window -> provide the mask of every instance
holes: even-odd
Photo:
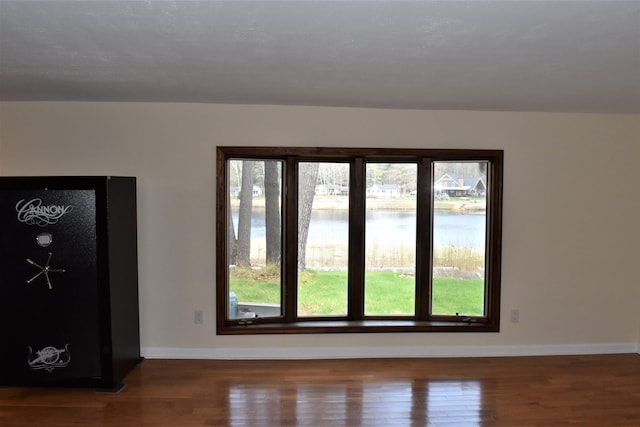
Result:
[[[502,180],[503,152],[499,150],[449,150],[259,147],[217,147],[216,234],[217,330],[219,334],[451,331],[499,331],[500,291]]]

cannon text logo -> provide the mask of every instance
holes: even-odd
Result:
[[[41,199],[37,198],[34,198],[30,200],[21,199],[16,205],[17,217],[19,221],[31,225],[36,225],[41,227],[56,224],[61,217],[72,210],[72,206],[52,205],[44,206]]]

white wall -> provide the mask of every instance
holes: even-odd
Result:
[[[640,159],[640,115],[603,115],[528,113],[415,111],[297,107],[114,103],[37,103],[0,103],[0,173],[4,175],[130,175],[138,177],[139,229],[139,257],[142,341],[146,357],[324,357],[589,353],[637,351],[640,344],[639,207],[637,165]],[[502,328],[500,333],[468,334],[343,334],[327,335],[215,336],[214,305],[215,247],[214,222],[215,146],[222,145],[370,146],[375,147],[496,148],[505,150]],[[205,310],[205,326],[193,325],[193,309]],[[508,314],[511,308],[520,308],[520,324],[511,324]]]

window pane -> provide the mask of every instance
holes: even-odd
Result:
[[[282,169],[282,162],[269,160],[229,160],[228,190],[230,197],[228,201],[229,219],[227,230],[229,278],[229,318],[240,318],[280,316],[282,298],[281,283],[282,199],[281,195]]]
[[[365,315],[414,315],[415,311],[416,201],[417,177],[417,165],[408,163],[367,163],[366,168],[366,181],[365,264]]]
[[[299,164],[298,223],[298,251],[299,255],[298,276],[298,316],[307,316],[346,315],[348,294],[347,279],[348,260],[349,192],[349,164],[322,162],[304,162]]]
[[[432,315],[483,316],[485,311],[484,303],[485,299],[485,260],[486,222],[487,162],[436,162],[434,166],[434,209],[433,256]]]

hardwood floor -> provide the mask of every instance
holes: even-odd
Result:
[[[554,426],[569,425],[592,426],[640,426],[640,354],[587,356],[446,359],[378,359],[350,360],[260,361],[146,360],[125,379],[126,386],[119,394],[101,394],[89,389],[12,388],[0,390],[0,427],[35,426],[173,426],[346,426]]]

